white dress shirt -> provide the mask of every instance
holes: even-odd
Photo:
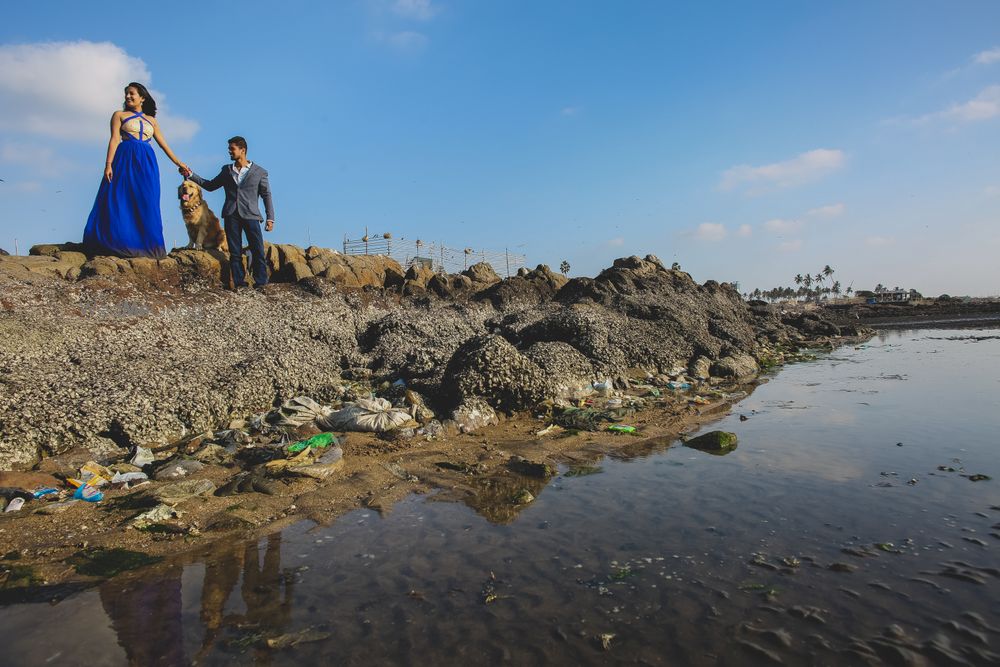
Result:
[[[241,169],[237,169],[235,162],[231,168],[234,179],[239,186],[246,176],[250,169],[252,162],[248,161],[246,165]]]

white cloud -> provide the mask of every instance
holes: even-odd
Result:
[[[782,252],[795,252],[800,250],[802,246],[802,240],[793,240],[791,241],[783,242],[778,245],[778,250]]]
[[[920,124],[938,121],[947,121],[963,123],[987,120],[1000,116],[1000,85],[992,85],[985,88],[974,98],[963,103],[956,103],[946,109],[919,117],[913,122]]]
[[[737,235],[744,238],[752,236],[752,226],[748,224],[741,224],[737,231]]]
[[[109,42],[76,41],[12,45],[0,45],[0,106],[4,111],[0,118],[0,129],[35,134],[59,139],[89,142],[107,139],[110,115],[122,105],[124,85],[131,81],[140,81],[147,85],[152,76],[143,61],[130,55],[121,48]],[[197,122],[172,116],[167,112],[164,116],[164,133],[170,141],[191,138],[198,128]],[[166,111],[165,96],[150,88],[161,110]]]
[[[865,238],[865,244],[870,247],[883,247],[891,245],[895,242],[892,237],[874,236]]]
[[[791,159],[781,162],[758,166],[744,165],[737,165],[723,172],[720,186],[721,190],[731,190],[748,185],[750,194],[758,194],[765,191],[793,187],[815,181],[843,167],[846,161],[846,153],[837,149],[815,149],[801,154]]]
[[[618,247],[623,246],[625,242],[623,237],[616,237],[607,241],[606,244],[611,247]]]
[[[562,108],[560,113],[565,116],[574,116],[578,114],[581,110],[581,108],[577,106],[568,106],[563,108]]]
[[[806,214],[811,217],[828,218],[838,217],[844,213],[846,206],[842,203],[839,203],[811,209]]]
[[[803,226],[800,220],[771,219],[762,224],[764,229],[772,233],[780,234],[793,232],[798,230]]]
[[[700,224],[694,233],[694,237],[701,241],[716,242],[724,240],[727,236],[727,231],[724,225],[720,223],[710,223],[706,222]]]
[[[389,46],[399,51],[413,53],[423,50],[426,46],[429,40],[424,34],[413,31],[403,31],[392,33],[375,33],[376,40]]]
[[[436,6],[429,0],[395,0],[392,6],[392,12],[404,18],[425,21],[429,20],[440,11],[440,7]]]
[[[987,197],[995,197],[1000,195],[1000,185],[988,185],[983,190],[983,195]]]
[[[973,61],[977,64],[991,64],[1000,61],[1000,47],[994,47],[994,48],[980,52],[973,57]]]

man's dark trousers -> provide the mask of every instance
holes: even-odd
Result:
[[[264,243],[260,220],[242,218],[238,216],[230,216],[225,218],[225,231],[229,249],[231,272],[234,287],[246,286],[245,275],[242,260],[242,238],[245,233],[252,257],[251,268],[256,288],[267,284],[268,280],[264,252]]]

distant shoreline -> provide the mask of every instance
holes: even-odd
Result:
[[[838,321],[851,322],[874,328],[933,328],[945,326],[974,327],[1000,323],[1000,300],[990,300],[984,299],[966,302],[955,300],[927,300],[899,303],[865,304],[846,304],[824,305],[823,311]]]

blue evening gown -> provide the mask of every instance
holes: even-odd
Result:
[[[110,183],[103,177],[85,228],[83,242],[87,250],[93,254],[160,258],[166,256],[160,207],[160,182],[158,165],[150,142],[153,136],[139,140],[122,129],[122,139],[116,150],[112,165],[113,175]],[[136,114],[124,120],[122,124],[136,117],[143,119],[142,114]],[[146,134],[140,129],[141,137]]]

